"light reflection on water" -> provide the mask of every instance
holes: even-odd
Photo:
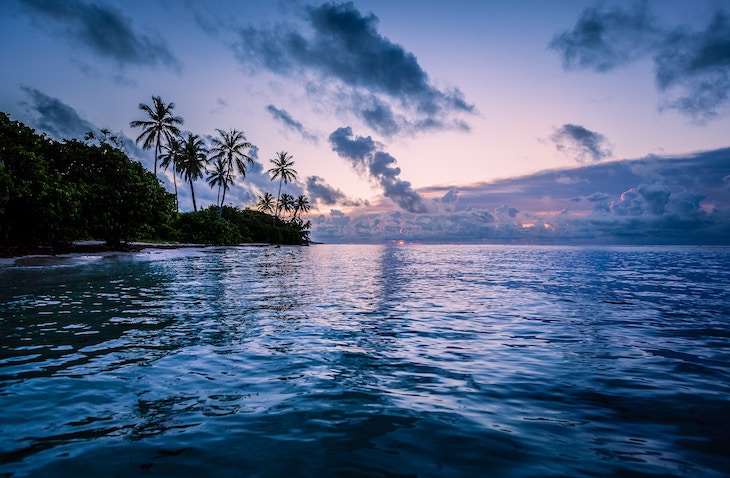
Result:
[[[67,259],[56,265],[0,268],[0,472],[19,476],[140,475],[211,476],[586,476],[723,476],[730,473],[730,360],[730,290],[730,248],[552,248],[481,246],[315,246],[307,248],[215,248]]]

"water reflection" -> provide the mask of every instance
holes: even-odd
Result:
[[[486,474],[517,476],[614,475],[628,474],[722,476],[730,467],[725,455],[730,372],[727,352],[730,266],[729,250],[544,248],[473,246],[321,246],[306,248],[223,248],[130,256],[54,268],[15,268],[0,270],[0,331],[6,339],[0,346],[0,473],[60,476],[88,475],[90,462],[104,475],[153,473],[159,475],[278,476],[297,472],[302,476],[477,476]]]
[[[109,353],[124,355],[125,349],[135,342],[143,342],[171,323],[173,318],[166,314],[148,314],[147,309],[161,307],[166,299],[170,277],[149,262],[110,260],[79,268],[52,268],[48,270],[13,269],[0,272],[4,287],[0,288],[1,317],[0,332],[4,338],[0,351],[0,376],[2,380],[47,377],[62,374],[79,376],[89,373],[88,368],[116,368],[126,359],[119,357],[109,364]],[[34,293],[22,293],[30,289]]]

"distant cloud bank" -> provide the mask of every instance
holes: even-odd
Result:
[[[642,58],[651,58],[654,64],[656,86],[661,94],[660,105],[663,109],[674,109],[698,122],[705,122],[727,111],[730,100],[730,18],[723,12],[717,11],[702,30],[694,31],[685,26],[672,27],[661,25],[649,11],[646,3],[640,2],[632,9],[589,7],[584,10],[573,29],[556,34],[549,45],[561,55],[564,68],[570,70],[587,69],[602,73],[610,71]]]
[[[387,203],[375,204],[368,210],[355,210],[347,214],[338,209],[314,219],[313,239],[325,242],[372,242],[395,241],[571,244],[730,244],[730,148],[681,157],[664,157],[650,156],[643,159],[605,162],[493,182],[449,187],[424,188],[417,191],[429,208],[428,214],[414,214],[387,208]]]

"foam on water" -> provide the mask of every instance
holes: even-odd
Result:
[[[722,476],[730,474],[730,288],[730,248],[599,248],[472,246],[342,246],[298,248],[215,248],[147,252],[76,260],[64,265],[6,264],[0,271],[0,470],[17,476],[302,476]]]

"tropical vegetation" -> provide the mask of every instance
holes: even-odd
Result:
[[[233,129],[226,131],[220,129],[216,129],[220,137],[212,139],[212,145],[211,152],[214,153],[211,159],[216,161],[216,167],[217,177],[216,184],[222,188],[222,195],[219,205],[221,209],[219,213],[219,218],[222,213],[222,208],[225,201],[225,196],[227,191],[230,186],[234,182],[235,176],[234,166],[244,180],[246,176],[246,167],[254,164],[254,160],[245,153],[246,149],[251,148],[252,144],[247,141],[243,132]]]
[[[253,146],[241,131],[216,129],[218,136],[207,146],[203,137],[193,133],[179,131],[184,119],[171,113],[175,103],[164,103],[159,96],[153,96],[151,106],[139,104],[147,118],[130,122],[130,126],[144,129],[137,139],[144,149],[154,149],[154,170],[150,172],[124,152],[123,136],[105,129],[98,133],[88,132],[83,142],[75,139],[55,141],[0,112],[0,248],[60,245],[86,239],[102,240],[114,247],[133,241],[170,241],[228,245],[255,242],[278,244],[307,244],[310,224],[301,218],[309,209],[309,200],[301,195],[297,198],[282,192],[282,185],[296,180],[292,157],[287,153],[278,153],[269,172],[273,181],[279,180],[277,197],[266,191],[259,198],[255,209],[241,208],[225,204],[226,195],[238,180],[245,181],[247,169],[256,163],[246,152]],[[199,210],[195,195],[195,183],[201,179],[218,192],[216,204]],[[177,177],[189,185],[194,211],[179,213]],[[167,192],[157,176],[157,165],[172,179],[174,193]]]
[[[282,209],[289,208],[290,204],[287,197],[286,203],[281,201],[281,193],[282,183],[289,183],[296,179],[297,173],[292,167],[294,163],[292,156],[283,151],[277,153],[275,158],[269,161],[275,166],[268,170],[272,180],[279,179],[279,183],[275,213],[275,222],[278,218]]]
[[[154,105],[150,106],[140,102],[138,108],[147,114],[148,119],[140,120],[135,120],[130,123],[130,127],[141,127],[143,130],[136,140],[137,144],[142,140],[144,149],[150,149],[154,144],[155,150],[154,171],[154,175],[157,176],[157,167],[159,155],[163,145],[162,141],[169,139],[180,134],[178,126],[184,123],[183,119],[178,116],[173,116],[172,111],[175,107],[175,103],[170,103],[165,105],[160,96],[152,96],[153,104]]]

